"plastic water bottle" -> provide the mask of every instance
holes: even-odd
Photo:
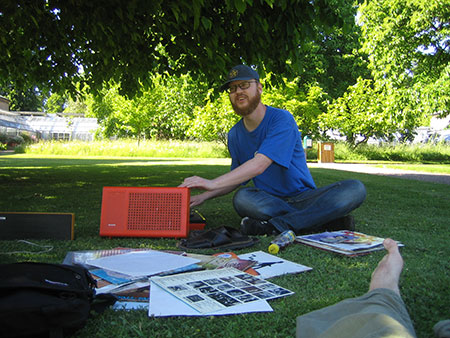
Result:
[[[274,254],[276,254],[282,249],[288,245],[294,242],[296,236],[294,232],[291,230],[287,230],[278,235],[271,243],[268,249],[269,253]]]

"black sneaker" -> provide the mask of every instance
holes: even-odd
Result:
[[[240,226],[240,230],[242,234],[247,235],[270,235],[275,234],[277,233],[275,228],[274,227],[270,222],[266,221],[262,221],[254,219],[248,217],[244,217],[241,222]]]
[[[323,231],[332,231],[345,230],[354,231],[355,229],[355,223],[353,215],[348,215],[341,217],[331,221],[325,224],[321,227]]]

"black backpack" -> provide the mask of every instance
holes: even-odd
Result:
[[[95,297],[95,281],[86,269],[82,267],[59,264],[36,263],[27,262],[0,265],[0,337],[62,337],[72,334],[85,325],[91,309],[101,311],[116,301],[109,295],[105,301],[101,301],[95,306],[93,301],[100,297]]]

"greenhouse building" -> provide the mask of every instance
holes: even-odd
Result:
[[[89,141],[93,140],[96,131],[99,127],[96,118],[88,118],[80,116],[75,116],[68,114],[48,114],[44,112],[9,111],[9,100],[0,96],[0,133],[10,135],[18,135],[25,133],[38,139],[52,140],[78,140]]]

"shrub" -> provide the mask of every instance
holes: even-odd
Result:
[[[11,147],[15,147],[16,146],[24,143],[25,141],[23,137],[19,135],[14,135],[16,136],[10,136],[7,141],[7,145]]]
[[[17,150],[29,153],[42,154],[86,156],[111,156],[144,157],[168,157],[191,158],[224,158],[229,157],[227,149],[223,144],[218,142],[172,141],[162,141],[146,140],[139,142],[135,139],[121,139],[113,141],[108,140],[91,142],[75,141],[64,142],[56,141],[43,141],[22,147]],[[450,163],[450,145],[443,144],[433,145],[366,145],[354,148],[343,142],[335,142],[335,160],[352,162],[373,161],[392,161],[422,163]],[[312,148],[307,149],[307,161],[317,161],[318,146],[315,141]]]
[[[21,133],[20,136],[21,137],[23,138],[25,144],[30,144],[34,142],[34,141],[31,136],[25,133]]]
[[[14,148],[18,145],[22,144],[26,141],[25,140],[22,136],[18,135],[9,135],[5,133],[0,133],[0,146],[1,144],[0,150],[2,150],[10,148]]]
[[[390,144],[380,145],[362,145],[355,149],[351,149],[347,144],[338,142],[335,146],[335,158],[339,160],[366,161],[364,160],[375,161],[393,161],[404,162],[425,163],[429,162],[450,163],[450,146],[443,144],[436,145],[422,144],[412,145],[404,144],[394,145]]]
[[[5,144],[9,143],[8,142],[9,135],[8,137],[8,135],[4,133],[0,133],[0,143]]]
[[[21,144],[16,146],[15,145],[14,152],[14,153],[21,154],[25,153],[26,152],[26,148],[25,144]]]

